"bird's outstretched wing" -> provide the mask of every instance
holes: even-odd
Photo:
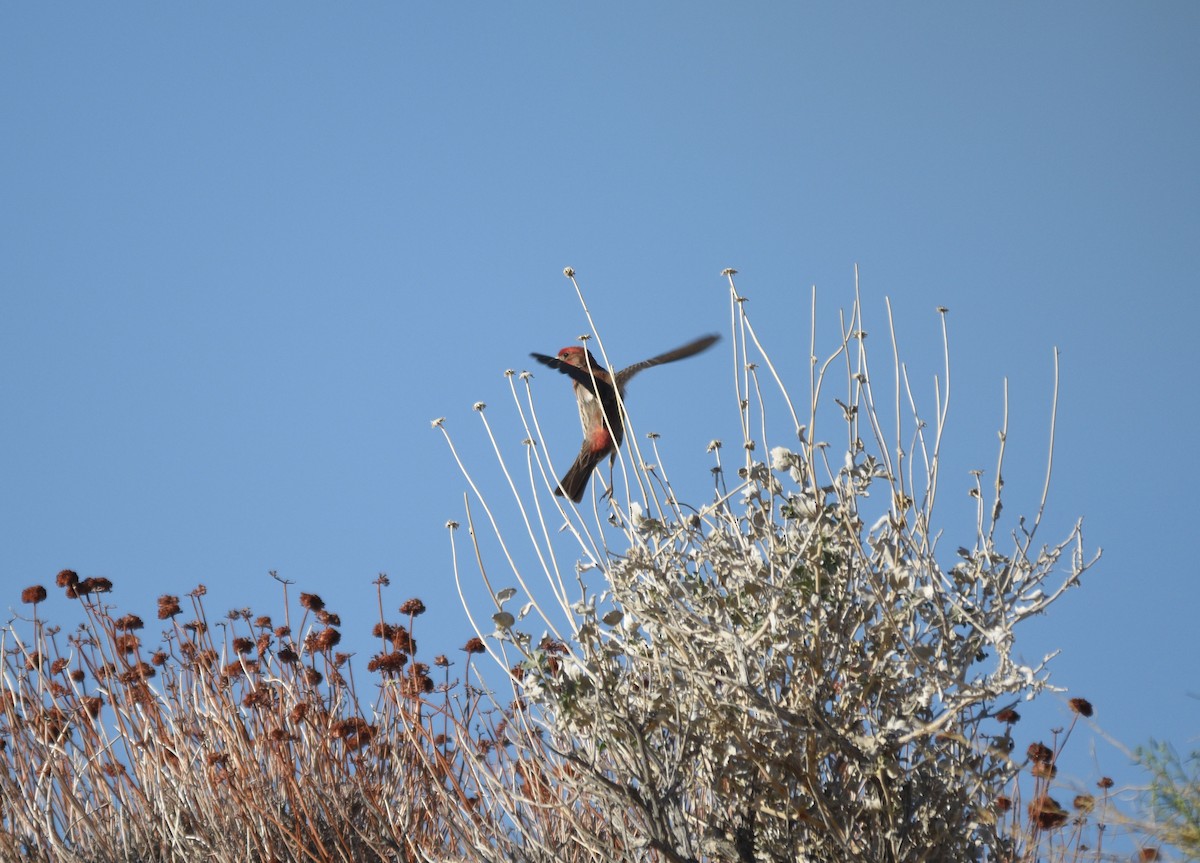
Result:
[[[600,373],[595,373],[595,380],[593,384],[593,375],[586,369],[582,369],[571,364],[550,356],[534,352],[530,355],[540,362],[569,376],[576,382],[593,391],[597,388],[602,392],[606,390],[611,390],[611,386]],[[603,371],[598,367],[592,371],[597,372]]]
[[[617,373],[616,378],[619,387],[623,388],[633,376],[644,369],[690,357],[707,349],[719,340],[720,336],[716,334],[709,334],[672,350],[649,359],[633,364]]]

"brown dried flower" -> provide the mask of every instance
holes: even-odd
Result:
[[[1071,698],[1068,703],[1072,711],[1086,718],[1090,718],[1093,714],[1093,708],[1090,702],[1083,698]]]
[[[1051,749],[1040,742],[1035,742],[1028,747],[1027,752],[1027,757],[1032,761],[1036,763],[1050,763],[1053,759],[1053,753]]]
[[[173,617],[181,613],[182,610],[179,603],[179,597],[172,595],[163,595],[158,598],[158,619],[163,620]]]
[[[41,585],[34,585],[23,589],[21,596],[21,602],[27,604],[36,604],[44,601],[47,597],[47,592],[45,587]]]
[[[131,632],[144,628],[144,624],[141,618],[134,614],[127,614],[114,621],[114,628],[119,631]]]
[[[1057,801],[1047,795],[1041,795],[1029,804],[1028,808],[1030,817],[1035,823],[1039,829],[1046,830],[1053,829],[1063,826],[1068,821],[1069,813],[1060,806]]]
[[[411,598],[403,603],[399,608],[400,612],[414,617],[424,613],[426,610],[424,603],[418,598]]]

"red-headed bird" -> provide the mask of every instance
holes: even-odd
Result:
[[[668,352],[629,366],[611,376],[582,345],[562,348],[555,357],[532,353],[533,358],[570,376],[577,400],[584,437],[580,452],[555,491],[556,495],[565,496],[577,504],[581,501],[592,471],[607,456],[615,460],[616,450],[624,440],[624,418],[620,406],[624,400],[625,388],[632,377],[644,369],[686,358],[706,350],[720,338],[716,334],[704,336]]]

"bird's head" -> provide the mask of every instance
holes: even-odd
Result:
[[[602,369],[596,359],[584,347],[576,345],[562,348],[557,354],[557,358],[563,362],[582,369],[590,368],[595,369]]]

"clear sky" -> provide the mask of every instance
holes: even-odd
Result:
[[[1027,659],[1061,648],[1054,680],[1094,702],[1102,729],[1129,746],[1155,736],[1194,748],[1200,725],[1200,590],[1188,532],[1200,518],[1187,466],[1200,417],[1196,255],[1200,247],[1200,6],[1193,3],[839,4],[130,4],[2,4],[0,12],[0,582],[13,609],[20,589],[67,567],[113,579],[121,608],[153,618],[155,596],[208,584],[210,613],[238,606],[279,615],[274,569],[342,614],[347,647],[367,651],[377,572],[391,576],[390,609],[416,594],[432,609],[416,631],[423,653],[455,651],[471,634],[452,584],[445,520],[461,517],[464,482],[429,420],[445,415],[465,455],[488,478],[492,458],[470,404],[485,400],[519,460],[521,432],[511,422],[504,370],[529,368],[531,349],[552,354],[588,328],[561,268],[575,266],[611,355],[629,363],[728,324],[724,267],[735,267],[762,336],[799,390],[807,372],[810,288],[818,288],[821,338],[832,341],[859,266],[869,325],[881,333],[890,296],[914,383],[929,408],[941,354],[936,306],[948,306],[954,379],[943,502],[948,549],[970,542],[969,468],[993,468],[1004,377],[1012,392],[1007,504],[1013,513],[1036,510],[1043,475],[1054,345],[1062,350],[1059,443],[1045,538],[1084,516],[1087,542],[1105,553],[1086,584],[1025,631]],[[629,393],[637,425],[663,434],[676,479],[705,495],[708,439],[737,435],[726,350],[640,376]],[[544,369],[535,378],[542,420],[574,450],[579,428],[566,381]],[[1065,706],[1050,698],[1017,729],[1028,740],[1067,718]],[[1098,769],[1129,779],[1120,754],[1097,742]],[[1095,781],[1088,746],[1077,740],[1080,778]],[[69,619],[69,604],[55,590],[44,614]]]

